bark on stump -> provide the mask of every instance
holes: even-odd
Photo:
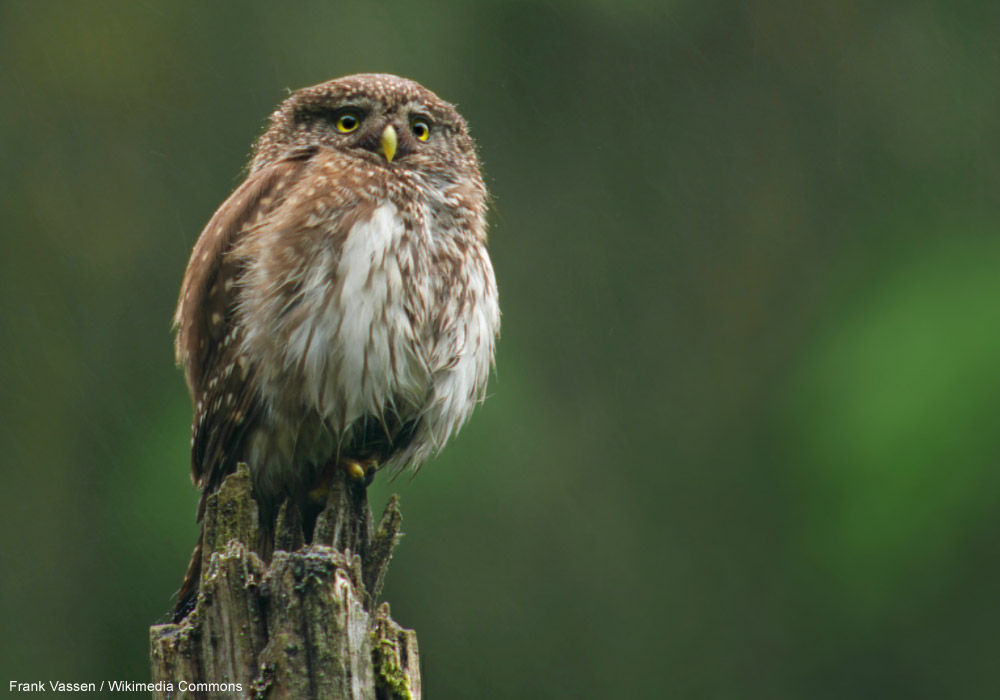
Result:
[[[303,546],[301,520],[284,505],[278,518],[275,552],[268,566],[250,549],[257,540],[257,505],[251,496],[250,475],[243,464],[208,501],[205,515],[202,578],[196,606],[180,624],[155,625],[150,629],[152,681],[172,684],[172,689],[154,692],[154,699],[242,698],[312,700],[419,700],[421,693],[416,633],[402,628],[390,618],[388,604],[376,605],[391,552],[398,538],[401,521],[397,498],[393,495],[377,528],[373,524],[364,488],[341,477],[334,482],[325,511],[318,518],[311,544]]]

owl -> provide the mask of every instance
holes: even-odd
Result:
[[[175,317],[177,362],[183,366],[194,406],[191,454],[192,478],[201,491],[200,520],[208,498],[240,461],[248,464],[263,531],[271,530],[279,507],[287,499],[305,513],[317,513],[317,487],[337,468],[367,483],[376,471],[417,468],[450,439],[484,396],[500,322],[497,285],[486,245],[487,192],[467,124],[454,107],[414,81],[386,74],[360,74],[295,91],[271,116],[269,128],[256,143],[246,179],[214,213],[195,245],[183,282]],[[190,606],[199,581],[200,552],[196,551],[179,597],[178,612]]]

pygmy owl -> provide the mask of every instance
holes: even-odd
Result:
[[[359,479],[370,479],[375,469],[418,467],[456,432],[484,394],[500,320],[496,281],[486,246],[486,190],[466,123],[453,107],[417,83],[387,74],[362,74],[342,78],[294,92],[271,116],[271,126],[256,144],[246,179],[219,208],[197,240],[184,278],[175,319],[177,361],[183,365],[193,401],[192,476],[202,492],[199,519],[207,497],[241,461],[248,464],[264,530],[272,526],[278,508],[286,498],[306,509],[318,483],[331,468],[343,468]],[[178,601],[180,610],[189,602],[199,582],[194,560]]]

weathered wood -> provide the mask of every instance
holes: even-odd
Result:
[[[401,517],[396,496],[391,499],[378,526],[373,527],[364,487],[339,476],[332,485],[326,507],[315,525],[311,544],[304,544],[300,514],[286,503],[280,510],[275,533],[276,550],[267,565],[252,550],[258,534],[257,507],[252,497],[249,472],[243,464],[208,501],[205,514],[202,578],[196,606],[182,622],[151,627],[152,682],[162,684],[153,698],[171,699],[236,698],[307,700],[420,700],[419,658],[415,632],[401,628],[390,618],[388,604],[375,608],[392,549],[399,537]]]

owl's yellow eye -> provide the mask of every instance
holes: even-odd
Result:
[[[341,113],[337,118],[335,124],[338,131],[342,133],[349,133],[357,129],[360,124],[360,117],[356,112],[352,111]]]
[[[416,117],[411,120],[411,129],[418,140],[423,141],[427,141],[430,135],[431,128],[429,122],[425,119],[421,117]]]

